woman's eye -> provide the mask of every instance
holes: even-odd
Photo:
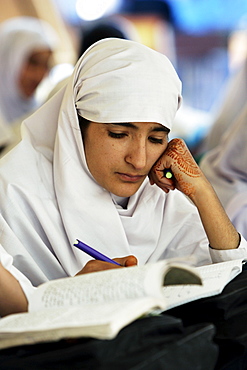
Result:
[[[119,139],[124,137],[125,136],[127,135],[124,133],[117,133],[109,131],[108,133],[110,137]]]
[[[149,137],[149,141],[155,144],[163,144],[163,139],[156,138],[154,137]]]

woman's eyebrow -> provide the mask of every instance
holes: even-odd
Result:
[[[139,128],[132,123],[126,122],[124,123],[109,123],[110,125],[119,126],[128,127],[136,129],[137,129]]]
[[[167,133],[171,132],[170,131],[170,129],[166,128],[168,127],[162,126],[160,127],[156,127],[151,131],[156,131],[157,132],[161,131]]]
[[[138,129],[138,127],[132,123],[126,122],[124,123],[109,123],[115,126],[120,126],[127,127],[135,129]],[[162,132],[169,133],[170,131],[167,127],[163,126],[157,126],[153,128],[152,131],[156,131],[157,132],[161,131]]]

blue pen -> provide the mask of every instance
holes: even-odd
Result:
[[[86,244],[77,239],[76,238],[77,242],[78,243],[73,245],[89,255],[97,260],[103,261],[115,264],[121,266],[120,264],[106,256],[92,248]]]

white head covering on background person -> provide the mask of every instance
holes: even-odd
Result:
[[[34,109],[38,105],[34,97],[27,98],[22,96],[17,83],[20,72],[22,67],[28,58],[35,50],[50,49],[52,52],[57,45],[58,39],[56,34],[52,27],[46,22],[37,18],[27,17],[14,17],[2,22],[0,26],[0,83],[0,110],[6,122],[12,122]]]
[[[112,195],[95,181],[87,167],[77,113],[89,120],[106,123],[127,122],[156,122],[170,129],[181,100],[181,83],[170,61],[163,55],[141,44],[131,41],[112,38],[101,40],[90,47],[79,60],[72,75],[67,84],[36,112],[24,121],[22,128],[23,140],[1,160],[0,173],[0,201],[3,218],[1,228],[1,241],[5,249],[14,259],[14,265],[28,276],[33,284],[77,273],[90,258],[72,245],[78,238],[112,258],[132,254],[136,255],[140,264],[165,258],[195,254],[199,264],[211,263],[207,239],[196,208],[183,194],[176,190],[167,194],[155,185],[151,186],[147,178],[136,193],[130,197],[127,208],[123,209],[113,201]]]
[[[237,196],[240,197],[240,193],[246,193],[247,189],[247,102],[235,121],[225,132],[217,147],[208,152],[203,158],[200,164],[200,166],[207,177],[213,186],[223,206],[227,211],[230,201],[232,204],[232,199]],[[228,216],[232,219],[233,213],[231,216],[231,211]],[[233,209],[232,206],[228,209]],[[247,236],[247,231],[244,235]],[[235,215],[236,210],[234,210]]]

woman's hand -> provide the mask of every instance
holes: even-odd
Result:
[[[168,144],[167,148],[163,154],[154,165],[149,174],[150,182],[152,184],[156,183],[159,187],[167,193],[171,190],[173,190],[176,188],[182,192],[186,195],[193,198],[193,195],[195,195],[197,190],[201,184],[206,182],[205,176],[203,174],[186,145],[182,139],[172,139]],[[172,171],[173,175],[172,179],[167,179],[164,174],[164,170],[169,169]]]
[[[209,243],[212,248],[221,250],[226,249],[234,249],[238,247],[239,243],[239,236],[236,230],[230,221],[217,196],[212,186],[199,167],[182,139],[174,139],[169,142],[164,153],[154,165],[149,175],[151,185],[156,184],[167,193],[176,188],[188,196],[197,208],[205,231],[208,237]],[[173,175],[172,179],[167,179],[164,175],[164,169],[171,169]]]
[[[88,262],[86,264],[81,271],[80,271],[75,275],[79,275],[93,272],[106,270],[111,269],[126,267],[135,266],[138,262],[135,256],[132,255],[120,258],[114,258],[113,260],[119,263],[121,265],[119,266],[115,264],[101,261],[97,260],[91,260]]]

